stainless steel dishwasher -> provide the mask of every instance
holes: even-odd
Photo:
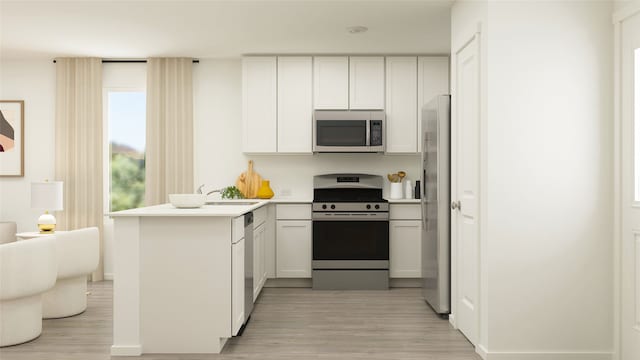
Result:
[[[250,316],[253,309],[253,281],[254,283],[253,274],[253,256],[254,240],[253,236],[254,232],[253,226],[254,220],[253,212],[249,212],[244,215],[244,227],[245,245],[244,268],[245,284],[244,301],[245,325]]]

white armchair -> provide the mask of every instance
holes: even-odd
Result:
[[[32,340],[39,336],[42,330],[42,293],[53,287],[56,280],[55,237],[51,236],[32,240],[0,244],[0,347],[18,344]]]
[[[58,318],[76,315],[85,311],[87,306],[87,275],[96,269],[99,259],[99,232],[97,228],[93,227],[63,232],[56,232],[55,236],[56,246],[56,257],[58,266],[56,283],[54,287],[43,295],[43,318]]]
[[[16,241],[16,239],[17,227],[15,222],[0,222],[0,244],[12,242]]]

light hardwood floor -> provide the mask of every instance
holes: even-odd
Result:
[[[462,335],[451,328],[447,321],[436,316],[420,297],[420,289],[403,288],[386,291],[314,291],[304,288],[265,288],[257,302],[250,322],[242,336],[230,339],[221,355],[144,355],[141,359],[213,360],[224,359],[283,359],[287,360],[322,359],[368,359],[475,360],[481,359]],[[96,360],[108,359],[112,337],[112,282],[99,282],[90,284],[91,293],[87,311],[79,316],[55,320],[44,320],[42,336],[29,343],[0,349],[0,360]]]

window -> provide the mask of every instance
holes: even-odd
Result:
[[[111,211],[119,211],[143,206],[145,187],[145,148],[146,96],[145,92],[123,91],[109,91],[107,95],[108,133],[110,166],[110,182],[109,194]]]

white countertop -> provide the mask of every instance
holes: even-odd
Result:
[[[275,197],[273,198],[268,200],[268,202],[273,203],[294,203],[298,204],[302,203],[302,204],[306,203],[310,204],[314,201],[313,200],[309,198],[303,198],[283,197]]]
[[[394,203],[403,204],[419,204],[421,200],[422,199],[387,199],[389,198],[385,199],[391,204],[396,204]]]
[[[224,217],[234,217],[239,216],[256,209],[269,203],[269,200],[245,199],[243,200],[225,200],[220,202],[230,203],[230,205],[205,205],[200,208],[188,208],[190,209],[177,208],[170,204],[165,204],[127,210],[107,214],[112,217],[128,217],[151,216],[201,216]],[[233,202],[248,202],[247,201],[256,202],[256,204],[250,205],[233,205]]]
[[[221,205],[205,205],[200,208],[185,209],[177,208],[170,204],[165,204],[139,208],[110,213],[107,216],[116,217],[155,216],[205,216],[228,217],[234,217],[239,216],[256,209],[269,203],[282,204],[290,203],[295,204],[311,204],[313,199],[308,199],[284,197],[279,197],[266,200],[256,199],[224,200],[216,200],[216,202],[223,202],[229,204]],[[391,204],[419,204],[421,199],[386,199]],[[250,205],[233,205],[234,202],[256,202],[256,204]]]

